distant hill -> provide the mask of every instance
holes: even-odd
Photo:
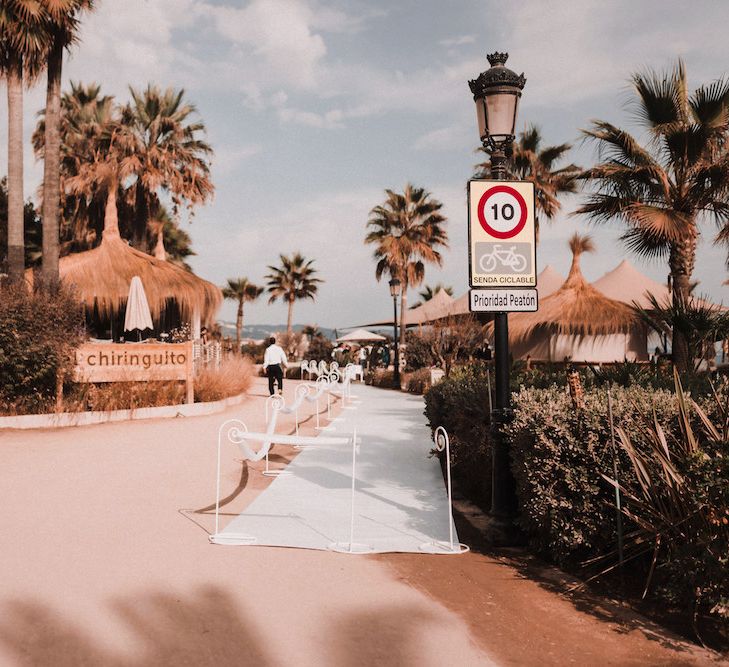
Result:
[[[262,339],[276,333],[281,332],[286,330],[286,325],[260,324],[262,325],[244,325],[242,336],[245,338]],[[235,322],[219,321],[218,324],[220,325],[223,336],[235,337]],[[336,338],[335,330],[322,327],[319,327],[323,335],[331,340]],[[293,330],[297,332],[301,331],[306,325],[293,325]]]

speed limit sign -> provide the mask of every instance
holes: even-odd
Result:
[[[534,213],[534,186],[532,182],[471,180],[469,184],[469,281],[470,287],[536,287],[536,247]]]

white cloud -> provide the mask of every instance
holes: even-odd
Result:
[[[211,16],[220,35],[233,42],[247,47],[252,55],[259,57],[267,67],[268,71],[279,83],[283,81],[294,87],[310,87],[316,82],[316,67],[327,52],[323,38],[312,30],[313,15],[307,4],[298,0],[254,0],[244,8],[206,5],[205,11]]]
[[[431,131],[417,138],[413,146],[415,150],[428,151],[435,151],[459,149],[463,149],[463,145],[468,145],[470,141],[472,133],[467,133],[465,125],[452,125]]]
[[[232,173],[243,162],[250,158],[259,154],[263,151],[261,144],[251,144],[238,147],[234,147],[224,144],[216,144],[214,156],[212,163],[213,178],[219,175]]]
[[[475,35],[463,35],[458,37],[442,39],[438,43],[442,46],[448,47],[448,48],[470,44],[475,42]]]

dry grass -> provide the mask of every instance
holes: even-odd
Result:
[[[163,381],[133,382],[122,382],[74,385],[72,390],[64,398],[64,411],[69,412],[121,410],[184,404],[186,398],[185,383],[177,381]],[[210,402],[238,395],[245,392],[250,386],[254,373],[254,366],[246,357],[229,357],[222,360],[219,369],[203,369],[195,376],[194,391],[196,402]]]
[[[200,402],[214,401],[233,396],[246,392],[250,386],[254,375],[254,366],[247,357],[237,356],[230,356],[221,360],[220,369],[203,369],[195,376],[195,401]]]
[[[185,386],[183,382],[173,381],[154,381],[152,382],[121,382],[77,385],[77,390],[64,401],[64,410],[69,412],[94,411],[105,411],[142,408],[181,404],[185,402]]]

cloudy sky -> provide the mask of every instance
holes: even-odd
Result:
[[[128,86],[143,87],[149,82],[184,88],[206,125],[215,153],[213,168],[216,198],[183,224],[194,240],[193,268],[202,276],[221,285],[229,277],[246,276],[259,283],[279,254],[300,251],[314,260],[325,282],[316,301],[296,304],[294,322],[344,327],[387,316],[392,308],[386,283],[376,284],[371,251],[362,244],[368,211],[382,200],[384,188],[401,189],[408,181],[426,188],[445,205],[451,244],[442,269],[427,268],[426,282],[452,284],[457,295],[467,290],[467,260],[465,183],[472,174],[477,142],[474,107],[466,81],[488,67],[485,55],[498,49],[510,52],[509,66],[527,76],[518,124],[538,123],[547,143],[575,142],[570,159],[584,166],[595,160],[592,148],[579,142],[579,130],[598,117],[631,128],[628,79],[637,69],[668,69],[679,56],[685,59],[692,85],[707,83],[729,72],[728,4],[708,1],[691,2],[598,0],[495,2],[491,0],[189,0],[98,0],[99,10],[85,20],[80,43],[66,64],[64,81],[100,82],[103,92],[127,100]],[[565,200],[562,214],[542,232],[537,264],[553,264],[564,276],[570,263],[565,240],[577,229],[594,233],[599,252],[584,259],[584,273],[595,280],[627,255],[618,242],[618,226],[596,228],[570,214],[580,198]],[[712,247],[713,227],[706,225],[696,272],[701,291],[726,302],[725,250]],[[285,322],[285,307],[262,301],[247,307],[247,324]],[[26,131],[28,138],[44,97],[43,84],[26,96]],[[42,169],[28,150],[26,192],[32,195],[41,178]],[[664,282],[666,265],[629,257],[641,270]],[[6,106],[0,103],[0,145],[6,144]],[[228,303],[221,312],[222,319],[234,319],[234,306]]]

